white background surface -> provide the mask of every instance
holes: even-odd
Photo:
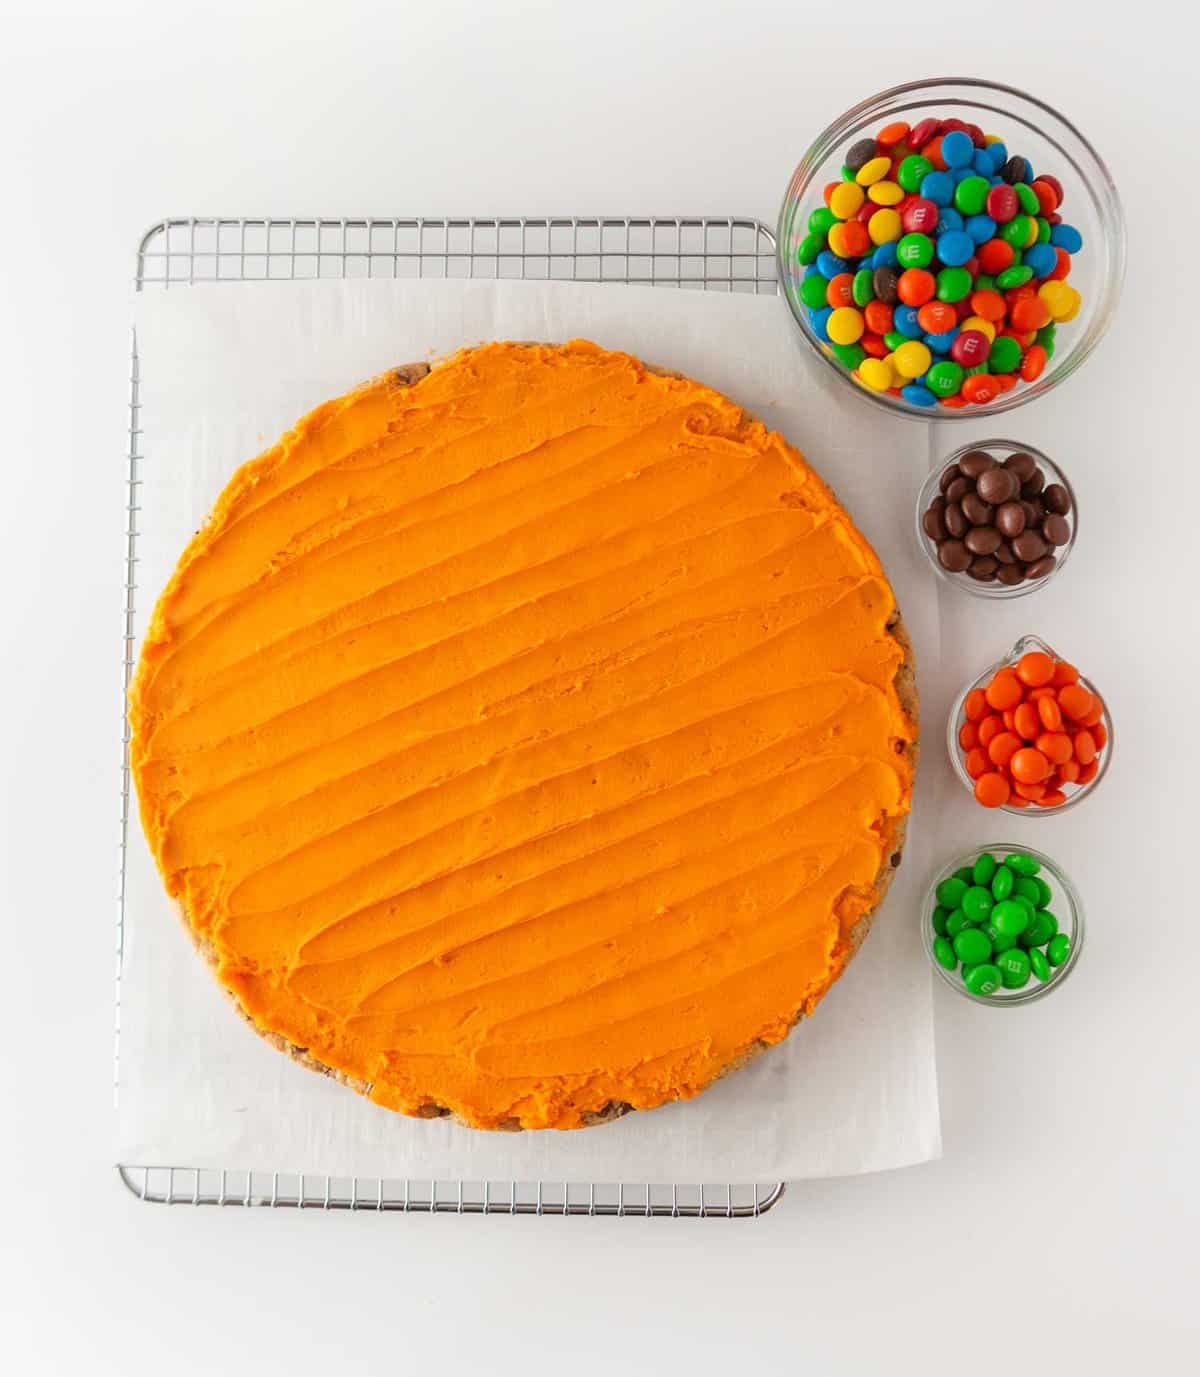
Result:
[[[0,1228],[0,1366],[17,1373],[376,1372],[436,1363],[449,1372],[626,1371],[892,1373],[1195,1370],[1197,1342],[1195,1232],[1200,1214],[1196,983],[1200,946],[1192,841],[1196,777],[1195,308],[1173,303],[1196,272],[1195,84],[1190,47],[1165,5],[1103,10],[1063,4],[984,6],[938,36],[945,7],[711,4],[407,5],[181,5],[1,6],[0,359],[5,424],[0,519],[8,667],[0,691],[6,737],[0,801],[5,1203]],[[853,100],[898,79],[954,70],[1008,80],[1050,99],[1086,130],[1110,163],[1130,214],[1131,266],[1118,325],[1080,377],[1012,420],[1013,433],[1062,456],[1086,505],[1086,534],[1055,587],[996,613],[962,598],[948,636],[947,682],[966,672],[983,647],[1035,626],[1104,684],[1117,721],[1118,758],[1089,805],[1024,836],[1052,847],[1086,892],[1092,929],[1080,968],[1063,992],[1019,1014],[980,1010],[939,989],[936,1005],[946,1158],[899,1173],[798,1186],[758,1223],[438,1219],[150,1208],[125,1196],[110,1167],[110,983],[116,850],[116,648],[129,280],[136,237],[168,213],[746,213],[768,220],[805,139]],[[964,806],[948,825],[956,841],[978,840],[988,821]],[[931,738],[947,704],[925,692]]]

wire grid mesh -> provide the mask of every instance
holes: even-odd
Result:
[[[152,226],[138,246],[136,289],[254,280],[313,280],[325,278],[484,278],[585,281],[769,294],[777,293],[774,236],[758,221],[735,218],[598,218],[383,219],[167,219]],[[537,1182],[444,1181],[120,1164],[120,1179],[136,1198],[151,1203],[415,1213],[704,1218],[753,1218],[770,1209],[784,1192],[784,1183],[715,1185]],[[120,847],[116,957],[115,1074],[119,1072],[120,994],[126,908],[126,858],[131,815],[130,734],[124,706],[133,670],[142,453],[139,363],[135,335],[131,355],[125,549]]]

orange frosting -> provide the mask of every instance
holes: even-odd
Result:
[[[387,376],[320,407],[233,477],[163,593],[146,637],[131,697],[132,757],[144,829],[167,886],[250,1019],[369,1086],[374,1101],[411,1114],[446,1108],[475,1126],[576,1127],[615,1101],[643,1108],[696,1093],[759,1042],[776,1043],[822,996],[850,956],[849,928],[878,902],[877,882],[910,801],[909,721],[892,683],[905,653],[888,629],[894,598],[873,551],[800,455],[725,398],[691,381],[651,374],[634,358],[578,341],[561,347],[496,344],[459,354],[410,387]]]

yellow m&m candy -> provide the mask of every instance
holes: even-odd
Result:
[[[852,307],[840,307],[832,311],[826,325],[826,331],[833,344],[848,345],[856,343],[864,333],[865,325],[861,312]]]
[[[840,182],[830,194],[829,208],[839,220],[848,220],[857,213],[863,204],[865,197],[865,193],[862,187],[853,182]]]
[[[891,170],[892,161],[890,157],[880,156],[869,160],[858,169],[855,179],[858,184],[865,187],[872,185],[883,180]]]
[[[902,233],[902,222],[898,212],[890,208],[881,208],[872,215],[867,226],[869,235],[873,243],[879,245],[899,240]]]
[[[873,202],[882,206],[895,206],[906,196],[903,190],[896,182],[889,180],[883,180],[870,185],[867,190],[867,196]]]
[[[927,346],[917,340],[911,340],[897,347],[892,356],[893,363],[897,372],[906,379],[916,378],[926,372],[932,361],[931,352]]]
[[[893,384],[893,372],[889,364],[885,360],[869,357],[860,362],[858,373],[861,381],[869,389],[879,392],[886,392]]]

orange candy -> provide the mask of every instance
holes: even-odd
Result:
[[[853,306],[853,275],[847,272],[837,274],[829,280],[826,291],[826,300],[828,305],[833,308]]]
[[[1054,686],[1059,687],[1076,683],[1079,677],[1079,672],[1075,666],[1068,661],[1058,660],[1055,665],[1051,682]]]
[[[893,310],[891,306],[877,299],[870,302],[864,309],[864,318],[868,330],[881,336],[891,332],[893,328]]]
[[[1089,724],[1088,729],[1092,737],[1098,751],[1103,750],[1107,743],[1108,739],[1108,734],[1103,722],[1099,720],[1092,724]]]
[[[1081,766],[1078,778],[1078,782],[1081,786],[1086,784],[1096,777],[1099,767],[1099,761],[1094,759],[1091,763]]]
[[[1073,739],[1073,748],[1075,757],[1081,765],[1086,767],[1096,759],[1097,751],[1095,741],[1090,731],[1086,728],[1077,732]]]
[[[1041,723],[1046,730],[1051,733],[1060,732],[1062,725],[1062,713],[1057,701],[1051,694],[1036,700],[1036,709]]]
[[[1054,765],[1060,766],[1072,759],[1073,749],[1071,738],[1062,732],[1043,732],[1037,736],[1035,744],[1038,750]]]
[[[923,332],[937,334],[947,332],[957,324],[958,315],[953,305],[942,301],[930,300],[919,309],[917,317],[918,324]]]
[[[912,128],[906,121],[896,121],[885,126],[875,135],[877,144],[884,148],[890,148],[903,142]]]
[[[896,290],[901,301],[909,306],[920,307],[932,300],[936,290],[936,281],[932,274],[921,268],[907,268],[899,277]],[[830,233],[831,247],[833,229]],[[981,377],[986,375],[975,375]]]
[[[1049,309],[1041,298],[1035,297],[1025,298],[1015,304],[1011,312],[1010,319],[1013,328],[1023,333],[1037,330],[1049,323],[1050,317]]]
[[[1036,704],[1026,701],[1018,705],[1014,712],[1014,724],[1015,730],[1020,737],[1028,741],[1033,741],[1041,730],[1041,722]]]
[[[1056,789],[1044,793],[1038,802],[1041,807],[1047,808],[1060,806],[1066,802],[1066,796],[1061,789]]]
[[[1014,708],[1022,699],[1023,693],[1021,682],[1012,668],[1003,668],[998,671],[984,691],[987,703],[997,711]]]
[[[978,744],[986,749],[994,738],[1005,730],[1005,726],[1002,716],[993,713],[982,719],[979,724],[978,733]]]
[[[1059,705],[1065,715],[1073,720],[1080,721],[1091,713],[1096,704],[1093,695],[1079,683],[1071,683],[1063,687],[1058,696]]]
[[[971,297],[971,307],[973,313],[983,319],[993,323],[1004,319],[1007,312],[1007,307],[1003,297],[996,291],[988,289],[982,289],[974,292]]]
[[[999,772],[993,771],[982,775],[975,781],[974,794],[977,801],[985,807],[999,807],[1010,801],[1011,787],[1007,778]]]
[[[986,697],[983,690],[977,688],[970,691],[967,695],[964,706],[965,717],[970,721],[976,722],[987,715],[988,707]]]
[[[967,402],[978,404],[984,404],[993,400],[999,394],[1000,390],[996,377],[986,374],[976,374],[967,377],[961,388],[961,394]]]
[[[1016,666],[1016,673],[1021,682],[1033,689],[1049,684],[1053,678],[1055,666],[1053,659],[1046,653],[1038,651],[1031,651],[1022,655]]]
[[[1002,717],[1005,728],[1010,732],[1014,732],[1016,728],[1015,711],[1013,708],[1007,708],[1002,712]]]
[[[1033,802],[1040,802],[1046,791],[1046,785],[1042,782],[1030,783],[1018,782],[1013,785],[1013,790],[1018,796]]]
[[[958,735],[959,746],[965,751],[969,750],[978,745],[978,728],[973,722],[967,721],[960,727]]]
[[[1102,721],[1104,709],[1102,701],[1093,693],[1093,708],[1079,720],[1082,726],[1091,728],[1097,725]]]
[[[991,739],[986,748],[988,757],[994,765],[1001,768],[1009,764],[1013,755],[1021,749],[1023,744],[1019,736],[1010,731],[1005,731],[996,735]]]
[[[1036,748],[1024,747],[1013,754],[1009,762],[1010,772],[1015,780],[1023,784],[1040,784],[1050,773],[1050,761]]]
[[[866,226],[856,219],[834,224],[828,232],[828,242],[830,250],[840,258],[855,258],[863,256],[871,249],[872,243]]]
[[[1057,772],[1062,783],[1075,783],[1079,781],[1081,767],[1077,761],[1071,759],[1060,764]]]
[[[985,752],[977,747],[968,751],[965,762],[967,773],[972,779],[976,780],[991,769],[991,764]]]
[[[1020,367],[1020,377],[1026,382],[1036,381],[1041,375],[1045,368],[1048,358],[1046,350],[1042,345],[1034,344],[1026,353],[1022,360]]]

